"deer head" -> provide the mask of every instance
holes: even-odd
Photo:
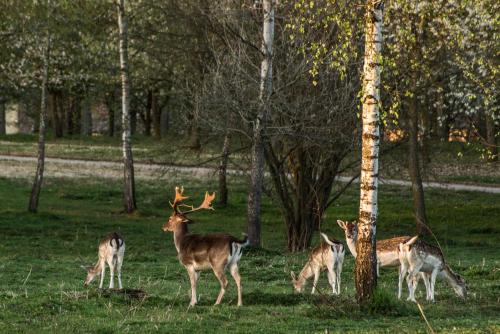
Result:
[[[292,271],[290,272],[293,286],[296,292],[302,292],[303,288],[303,284],[301,284],[301,281],[297,278],[296,274]]]
[[[89,267],[85,266],[82,265],[81,268],[82,268],[88,273],[84,282],[84,286],[88,286],[95,278],[95,277],[100,275],[101,274],[101,270],[92,266]]]
[[[357,223],[356,221],[350,222],[346,222],[339,220],[337,220],[338,225],[344,230],[345,234],[347,239],[351,239],[355,241],[357,240]]]
[[[452,287],[455,292],[460,298],[465,299],[467,298],[467,286],[465,281],[463,277],[460,275],[452,271],[450,267],[446,264],[444,270],[448,273],[449,277],[448,279],[451,284]]]
[[[184,188],[175,187],[175,192],[176,192],[174,201],[171,205],[173,209],[173,212],[169,218],[168,222],[163,225],[163,231],[175,231],[179,225],[188,223],[192,222],[187,218],[188,213],[189,214],[203,209],[214,210],[210,203],[215,199],[215,193],[210,194],[206,191],[204,200],[201,205],[195,208],[195,207],[183,204],[182,202],[189,197],[183,196]],[[184,206],[190,208],[188,211],[181,211],[179,206]]]

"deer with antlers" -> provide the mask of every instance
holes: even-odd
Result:
[[[118,233],[114,232],[108,235],[99,243],[98,252],[98,262],[93,266],[90,267],[80,266],[87,271],[87,276],[84,282],[84,286],[88,285],[93,281],[95,277],[100,275],[100,281],[99,288],[102,289],[104,280],[106,262],[110,269],[110,281],[109,288],[114,289],[114,273],[116,268],[117,272],[119,289],[122,289],[121,270],[125,249],[125,241]]]
[[[183,197],[183,188],[175,187],[175,201],[171,204],[173,211],[167,223],[163,225],[163,231],[168,231],[173,232],[174,238],[174,243],[177,250],[179,259],[181,263],[186,269],[189,275],[191,286],[191,299],[190,306],[194,306],[197,302],[196,289],[199,276],[201,271],[212,269],[221,286],[215,305],[220,304],[225,292],[228,282],[224,271],[228,268],[237,286],[238,302],[238,306],[242,306],[241,278],[239,274],[238,263],[242,255],[242,249],[249,244],[246,236],[244,240],[240,240],[228,234],[223,233],[203,235],[193,234],[189,233],[187,224],[192,223],[187,217],[188,214],[204,209],[213,210],[211,203],[215,197],[215,193],[210,194],[206,192],[204,201],[198,208],[191,207],[189,211],[181,211],[179,206],[187,206],[182,202],[189,197]]]
[[[301,292],[307,280],[314,275],[314,279],[311,294],[315,293],[321,270],[328,269],[328,280],[334,294],[340,294],[341,275],[345,252],[343,244],[335,239],[330,240],[326,234],[321,233],[321,235],[324,240],[321,244],[313,249],[310,254],[309,259],[297,277],[294,272],[291,272],[292,282],[294,287],[297,292]]]

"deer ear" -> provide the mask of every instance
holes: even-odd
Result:
[[[88,272],[89,268],[83,265],[80,265],[81,268]]]
[[[343,229],[345,230],[346,226],[345,227],[345,222],[341,221],[342,220],[337,220],[337,224]]]
[[[187,218],[185,218],[181,221],[184,223],[191,224],[195,223],[193,221]]]

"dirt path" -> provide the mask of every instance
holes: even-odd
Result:
[[[46,168],[45,175],[48,177],[58,177],[81,178],[91,177],[114,178],[121,178],[123,175],[122,164],[118,162],[52,158],[46,158]],[[135,163],[135,174],[138,179],[161,179],[170,178],[174,175],[179,173],[192,175],[199,178],[213,177],[217,174],[215,168],[200,167],[178,166],[155,164]],[[0,155],[0,177],[8,177],[31,178],[34,174],[36,166],[36,158],[4,155]],[[460,191],[470,191],[500,194],[500,187],[459,184],[452,183],[424,182],[424,188],[433,188]],[[403,180],[387,179],[380,179],[380,185],[411,186],[411,182]],[[245,171],[235,170],[228,170],[228,173],[234,175],[242,175],[246,173]],[[348,176],[338,176],[339,182],[348,182],[352,178]]]

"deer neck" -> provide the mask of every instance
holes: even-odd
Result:
[[[450,286],[455,287],[459,286],[459,283],[458,285],[457,280],[454,274],[449,268],[446,264],[443,269],[439,274],[439,276],[440,276],[446,280]]]
[[[182,241],[183,238],[188,234],[188,230],[187,223],[182,223],[178,225],[178,227],[174,231],[173,236],[174,234],[174,243],[177,251],[179,254],[180,249],[180,245]]]
[[[356,240],[355,240],[351,238],[347,238],[346,236],[346,239],[347,245],[352,255],[356,258],[357,254],[356,249]]]
[[[299,274],[297,279],[297,283],[302,287],[305,282],[306,282],[308,278],[310,278],[313,274],[312,264],[309,262],[308,262]]]

